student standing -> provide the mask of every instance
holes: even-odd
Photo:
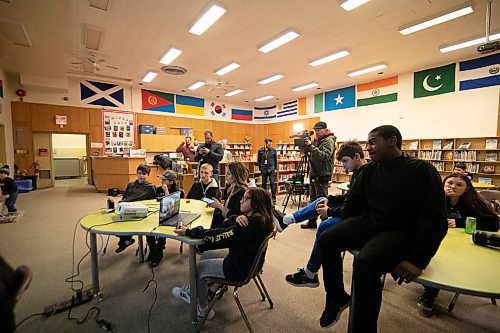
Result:
[[[198,145],[195,157],[194,158],[197,163],[198,161],[200,166],[205,163],[212,165],[213,169],[213,177],[219,182],[220,167],[219,162],[223,159],[224,153],[223,149],[221,144],[213,140],[213,133],[207,129],[204,133],[205,143]]]
[[[278,158],[276,150],[272,146],[273,141],[269,138],[264,140],[265,144],[264,146],[258,150],[257,161],[258,166],[262,176],[262,188],[267,190],[267,181],[269,180],[272,197],[273,204],[276,204],[276,169],[278,165]]]
[[[351,324],[352,332],[376,333],[378,317],[382,299],[381,275],[389,271],[399,283],[412,281],[422,273],[436,252],[447,231],[446,202],[439,174],[433,166],[426,161],[409,157],[401,152],[402,138],[398,129],[393,126],[385,125],[373,129],[368,136],[367,149],[372,162],[364,166],[363,170],[347,193],[343,208],[343,222],[331,227],[322,234],[319,241],[326,295],[326,305],[320,319],[320,327],[329,327],[337,322],[341,314],[350,304],[350,296],[344,291],[342,254],[344,250],[359,249],[359,253],[354,257],[352,279],[354,291],[354,305]]]
[[[189,161],[194,161],[195,153],[195,148],[194,146],[191,142],[192,138],[190,136],[186,136],[184,140],[179,146],[176,150],[177,153],[182,153],[184,157],[184,160]]]

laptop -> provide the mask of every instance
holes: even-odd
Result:
[[[180,196],[181,192],[174,192],[160,199],[159,221],[159,225],[166,226],[173,226],[177,227],[181,223],[185,226],[190,224],[200,216],[200,214],[192,213],[188,213],[180,212]]]

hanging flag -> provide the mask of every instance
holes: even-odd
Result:
[[[284,103],[282,104],[282,108],[277,112],[277,116],[278,118],[287,116],[296,115],[297,115],[298,109],[298,100],[295,100],[290,102]]]
[[[3,82],[4,81],[0,80],[0,97],[3,98]]]
[[[499,53],[476,59],[465,61],[459,63],[459,90],[466,90],[486,87],[491,86],[500,85],[500,52]]]
[[[213,101],[210,103],[207,102],[206,106],[205,104],[205,116],[208,118],[231,119],[231,108],[226,105],[226,104]]]
[[[303,97],[298,99],[298,115],[306,115],[307,110],[306,103],[306,97]]]
[[[397,101],[398,95],[397,91],[398,83],[398,76],[394,76],[389,78],[373,81],[368,83],[362,84],[357,85],[357,106],[364,106],[376,104],[392,102]]]
[[[355,106],[355,86],[346,87],[327,92],[324,93],[324,110],[327,111],[337,110],[341,109],[350,108]]]
[[[236,109],[233,108],[231,111],[231,119],[238,120],[243,120],[252,121],[252,110],[248,110]]]
[[[319,93],[314,96],[314,113],[319,113],[324,111],[324,95],[323,93]]]
[[[455,73],[456,63],[420,71],[414,73],[414,98],[425,97],[447,93],[455,91]]]
[[[174,98],[174,94],[167,93],[156,91],[151,90],[141,89],[142,101],[142,110],[155,111],[174,113],[175,111]]]
[[[185,114],[201,116],[205,116],[204,107],[204,99],[188,96],[180,95],[176,95],[176,104],[175,108],[177,113],[181,114]]]
[[[254,107],[253,118],[255,120],[267,120],[271,119],[276,118],[277,108],[276,104],[272,106],[264,107]]]
[[[113,107],[124,107],[124,88],[114,84],[86,80],[80,82],[81,102],[83,103],[102,106]]]

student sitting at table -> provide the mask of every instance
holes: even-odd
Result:
[[[192,186],[187,195],[186,199],[193,199],[200,200],[204,197],[209,198],[215,197],[220,201],[221,195],[217,181],[212,177],[213,173],[213,168],[211,164],[206,163],[201,165],[199,170],[200,180],[195,182]]]
[[[152,199],[156,199],[156,191],[155,187],[152,183],[148,181],[148,177],[150,173],[150,167],[141,163],[137,168],[137,179],[133,182],[128,183],[122,198],[121,202],[129,202],[145,200]],[[124,251],[127,247],[135,243],[135,240],[130,236],[119,236],[120,239],[118,243],[118,248],[114,251],[117,253]]]
[[[453,172],[454,173],[463,174],[467,176],[472,182],[473,178],[473,174],[467,171],[467,167],[465,163],[463,162],[457,162],[454,167]]]
[[[146,236],[146,240],[150,251],[147,257],[146,261],[150,261],[150,268],[153,268],[159,265],[160,262],[163,257],[163,251],[165,248],[166,242],[166,238],[164,237]],[[162,180],[162,185],[156,188],[156,197],[162,197],[168,195],[175,192],[180,192],[180,198],[184,198],[184,191],[178,188],[177,179],[177,174],[171,170],[167,170],[165,173],[158,177]]]
[[[244,192],[244,195],[240,201],[240,210],[249,223],[246,227],[240,226],[236,221],[237,215],[232,215],[224,221],[223,228],[215,229],[205,229],[200,226],[193,229],[187,229],[183,226],[173,231],[179,235],[193,238],[204,239],[205,243],[197,247],[202,253],[196,268],[198,299],[197,315],[199,319],[203,318],[208,310],[208,296],[214,294],[219,286],[214,284],[209,289],[203,278],[208,277],[216,277],[234,281],[243,281],[248,275],[259,248],[263,241],[273,230],[271,197],[268,192],[260,188],[250,188]],[[177,287],[172,289],[172,293],[175,297],[184,300],[188,305],[191,301],[189,285],[182,288]],[[213,308],[206,318],[212,320],[215,315]]]
[[[448,228],[465,228],[465,219],[468,217],[475,217],[477,221],[476,229],[487,231],[499,231],[499,218],[492,208],[490,204],[483,199],[473,186],[470,179],[466,174],[453,173],[445,177],[443,181],[447,204],[448,224]],[[418,304],[424,311],[424,315],[428,316],[432,315],[432,311],[435,299],[439,293],[439,289],[430,287],[424,287],[424,293],[419,297]]]
[[[213,197],[214,202],[210,203],[209,206],[216,209],[213,216],[211,228],[220,228],[225,218],[234,215],[241,215],[240,206],[240,202],[245,192],[249,187],[247,183],[249,174],[248,170],[242,162],[229,162],[226,167],[225,180],[226,186],[223,197],[224,201],[223,205],[217,198]]]

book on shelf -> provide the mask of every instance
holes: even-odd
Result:
[[[446,140],[443,146],[443,149],[453,149],[453,140]]]
[[[487,139],[485,143],[485,149],[496,149],[499,147],[497,146],[498,140],[496,139]]]
[[[433,140],[432,150],[433,149],[441,149],[441,140]]]
[[[417,140],[413,140],[415,141],[411,141],[409,144],[409,145],[408,149],[413,150],[414,150],[418,149],[418,145],[419,141]]]
[[[494,174],[495,172],[495,166],[493,165],[484,165],[482,171],[484,173],[490,174]]]
[[[497,153],[495,152],[487,152],[485,155],[485,161],[489,161],[489,162],[493,161],[497,161]]]
[[[469,149],[471,145],[471,142],[464,142],[460,144],[458,148],[459,149]]]
[[[447,151],[445,152],[444,152],[443,156],[443,160],[452,160],[453,158],[453,151]]]
[[[487,184],[492,185],[492,178],[483,177],[479,177],[478,179],[478,183]]]

